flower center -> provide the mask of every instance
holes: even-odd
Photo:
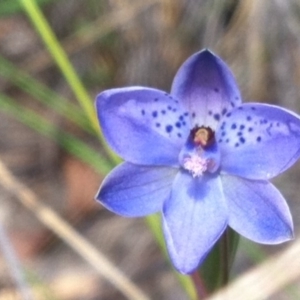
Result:
[[[183,163],[182,165],[184,169],[185,169],[191,173],[193,177],[198,177],[200,176],[207,170],[208,166],[208,160],[201,157],[201,156],[197,154],[193,154],[190,156],[188,156],[183,159]]]
[[[180,154],[179,159],[181,166],[186,170],[190,172],[193,177],[198,177],[203,175],[203,173],[207,171],[211,173],[215,172],[219,166],[219,152],[216,145],[215,140],[214,132],[208,127],[201,126],[203,127],[196,127],[191,130],[189,137],[185,145]]]
[[[211,128],[202,126],[203,127],[196,127],[193,129],[192,129],[191,133],[193,141],[196,145],[199,145],[203,147],[209,146],[213,141],[214,143],[214,133]]]

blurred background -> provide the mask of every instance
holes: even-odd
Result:
[[[90,120],[89,110],[97,94],[107,88],[130,85],[144,85],[169,90],[176,71],[185,59],[202,48],[210,48],[227,62],[235,74],[245,101],[257,101],[279,104],[300,114],[300,0],[229,0],[225,1],[213,0],[32,0],[0,0],[0,7],[0,228],[1,245],[5,239],[20,261],[32,299],[79,300],[95,300],[134,299],[124,295],[92,263],[87,262],[86,254],[63,235],[65,224],[58,223],[62,220],[71,225],[75,233],[102,253],[151,299],[182,300],[188,299],[178,279],[166,261],[143,219],[127,219],[113,215],[92,200],[103,177],[113,165]],[[270,247],[258,245],[242,239],[232,271],[232,279],[293,243]],[[300,196],[299,191],[300,163],[274,181],[288,201],[294,218],[296,239],[299,239],[300,215]],[[14,270],[3,246],[0,250],[0,300],[23,299],[14,279]],[[300,299],[300,280],[293,282],[270,299]],[[72,65],[78,77],[72,75]],[[59,50],[60,46],[64,49],[66,56]],[[287,273],[291,262],[287,262]]]

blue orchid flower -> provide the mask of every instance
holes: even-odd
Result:
[[[107,90],[98,95],[96,105],[99,121],[105,137],[111,148],[126,161],[114,169],[104,180],[96,197],[107,209],[122,216],[137,217],[162,212],[163,229],[167,247],[171,260],[178,271],[185,274],[193,272],[203,260],[228,226],[243,236],[258,243],[269,244],[278,244],[293,238],[293,224],[291,215],[285,200],[281,194],[268,180],[281,173],[294,164],[300,155],[300,120],[295,114],[277,106],[257,103],[241,103],[241,96],[233,75],[225,63],[218,57],[208,50],[204,50],[193,55],[181,66],[174,79],[170,94],[160,90],[144,87],[129,87]]]

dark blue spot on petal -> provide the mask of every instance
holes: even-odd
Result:
[[[219,93],[219,88],[214,88],[214,91],[217,93]]]
[[[220,115],[218,114],[214,114],[214,119],[217,121],[221,120],[220,119]]]
[[[238,126],[234,123],[233,125],[232,123],[231,129],[236,129],[237,127]]]
[[[229,139],[225,139],[227,140],[224,142],[229,143]]]
[[[157,111],[153,111],[152,114],[152,115],[155,119],[158,115],[158,112]]]
[[[256,108],[255,107],[251,107],[252,110],[256,110]]]
[[[245,143],[245,138],[241,137],[240,137],[239,141],[242,143]]]
[[[142,115],[145,115],[145,110],[143,110],[145,109],[141,110]]]
[[[167,125],[166,128],[166,132],[170,133],[173,129],[173,126],[171,125]]]
[[[261,119],[260,122],[260,124],[267,124],[268,122],[269,121],[265,119]]]
[[[261,141],[261,137],[260,136],[256,138],[256,141],[259,142]]]
[[[210,109],[208,112],[209,115],[212,115],[212,111]]]
[[[242,136],[242,132],[238,132],[237,135],[238,136]]]
[[[225,107],[222,111],[222,115],[225,115],[227,111],[227,109]]]
[[[186,112],[185,111],[184,116],[188,116],[189,114],[190,113]]]
[[[221,134],[221,135],[223,138],[226,134],[227,133],[223,131]]]
[[[237,143],[236,142],[235,147],[239,147],[239,143]]]
[[[156,102],[160,99],[157,98],[155,98],[154,101]]]
[[[154,124],[157,126],[155,127],[160,127],[162,125],[159,123]]]
[[[163,110],[160,112],[164,115],[167,113],[165,112],[167,111]]]
[[[226,117],[230,117],[231,115],[231,113],[227,113],[226,116]]]
[[[234,102],[230,102],[231,106],[234,107],[235,107],[235,103]]]
[[[252,119],[252,117],[251,116],[247,116],[247,121],[251,121]]]
[[[243,110],[243,107],[241,106],[237,108],[240,110]]]
[[[177,133],[177,135],[180,139],[182,137],[181,133]]]
[[[172,110],[172,107],[170,106],[167,107],[168,110]]]
[[[196,117],[196,113],[194,111],[192,114],[192,118],[195,118]]]
[[[178,129],[179,128],[181,127],[181,123],[180,122],[176,122],[175,125]]]
[[[250,126],[248,129],[248,132],[252,132],[253,130],[252,126],[251,128]]]
[[[184,116],[182,114],[180,117],[179,115],[179,120],[182,121],[184,120]]]
[[[240,125],[240,130],[242,130],[246,127],[244,125]]]

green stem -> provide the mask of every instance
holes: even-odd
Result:
[[[220,246],[221,266],[222,277],[221,278],[221,286],[225,286],[228,283],[229,279],[229,274],[230,268],[229,263],[230,265],[229,259],[230,261],[229,254],[229,236],[228,229],[226,229],[226,230],[221,238],[220,242]]]
[[[190,276],[193,282],[194,282],[194,286],[198,297],[196,298],[199,300],[201,300],[207,298],[209,294],[206,288],[203,280],[200,275],[198,271],[194,271]]]

